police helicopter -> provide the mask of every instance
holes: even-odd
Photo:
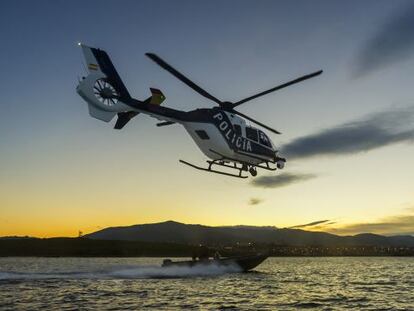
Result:
[[[143,101],[131,97],[108,55],[105,51],[79,43],[82,49],[87,65],[87,76],[80,79],[77,89],[78,94],[87,102],[90,116],[108,123],[117,115],[117,119],[114,129],[121,129],[133,118],[142,112],[163,122],[155,124],[160,127],[181,123],[200,149],[208,158],[206,167],[201,167],[180,159],[180,162],[193,168],[209,172],[242,178],[248,178],[243,172],[248,172],[253,176],[257,176],[257,168],[273,171],[284,168],[286,159],[279,156],[275,145],[265,133],[259,129],[246,124],[246,120],[256,124],[265,129],[276,134],[281,134],[274,129],[236,110],[238,106],[259,97],[321,74],[322,70],[303,76],[270,89],[235,102],[223,101],[215,97],[197,85],[158,56],[152,53],[146,53],[146,56],[198,93],[216,103],[217,107],[183,111],[161,106],[166,96],[158,89],[150,88],[151,96]]]

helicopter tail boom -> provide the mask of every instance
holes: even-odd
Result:
[[[119,112],[117,121],[114,127],[114,129],[121,129],[134,117],[140,113],[137,111],[128,111],[126,112]],[[165,99],[165,97],[161,91],[161,90],[153,88],[150,88],[151,94],[153,94],[142,103],[148,104],[147,103],[155,105],[161,105],[161,104]]]

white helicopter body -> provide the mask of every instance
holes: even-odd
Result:
[[[210,159],[208,168],[203,168],[182,160],[179,161],[196,169],[237,177],[248,178],[241,173],[248,171],[255,177],[257,173],[255,168],[262,168],[268,170],[282,169],[287,161],[279,156],[275,146],[268,136],[262,131],[246,124],[245,118],[256,123],[275,133],[280,133],[233,109],[236,106],[249,100],[286,86],[320,74],[320,72],[305,76],[270,90],[258,94],[236,103],[222,102],[212,96],[189,80],[154,54],[147,54],[151,59],[202,95],[218,103],[220,107],[198,109],[186,112],[160,106],[166,98],[159,89],[150,88],[152,96],[143,101],[132,98],[122,81],[106,52],[95,48],[80,44],[88,67],[88,74],[80,80],[77,89],[78,94],[87,102],[90,115],[95,118],[107,122],[111,121],[117,114],[118,118],[114,129],[122,129],[132,118],[141,113],[146,114],[161,121],[157,126],[165,126],[177,123],[183,125],[186,130],[203,153]],[[236,170],[237,174],[211,169],[214,165]]]

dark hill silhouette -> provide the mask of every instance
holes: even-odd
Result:
[[[190,244],[221,245],[239,243],[271,243],[281,245],[302,246],[401,246],[414,247],[414,236],[397,236],[389,237],[368,233],[360,234],[353,236],[339,236],[323,232],[314,232],[297,229],[279,229],[275,227],[241,226],[228,226],[214,227],[195,224],[185,224],[173,221],[166,221],[166,222],[118,227],[110,227],[84,236],[90,239],[151,242]]]

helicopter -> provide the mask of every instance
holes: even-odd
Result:
[[[81,47],[87,66],[87,76],[80,79],[76,89],[78,94],[87,102],[90,116],[109,123],[117,114],[117,119],[114,128],[120,130],[133,118],[140,114],[145,114],[160,120],[156,125],[162,127],[177,124],[183,125],[198,147],[208,158],[206,167],[202,167],[183,160],[178,160],[183,164],[199,170],[240,178],[248,178],[244,172],[249,172],[253,177],[257,175],[258,168],[270,171],[284,168],[287,159],[279,156],[277,148],[268,136],[260,129],[247,124],[247,120],[275,134],[280,134],[280,132],[238,111],[236,107],[249,101],[321,74],[322,70],[311,73],[235,102],[224,101],[220,100],[203,89],[174,68],[154,53],[146,53],[147,57],[198,93],[217,104],[214,108],[203,108],[190,111],[183,111],[161,106],[166,97],[159,89],[150,88],[151,96],[143,101],[131,97],[107,53],[103,50],[78,43]]]

